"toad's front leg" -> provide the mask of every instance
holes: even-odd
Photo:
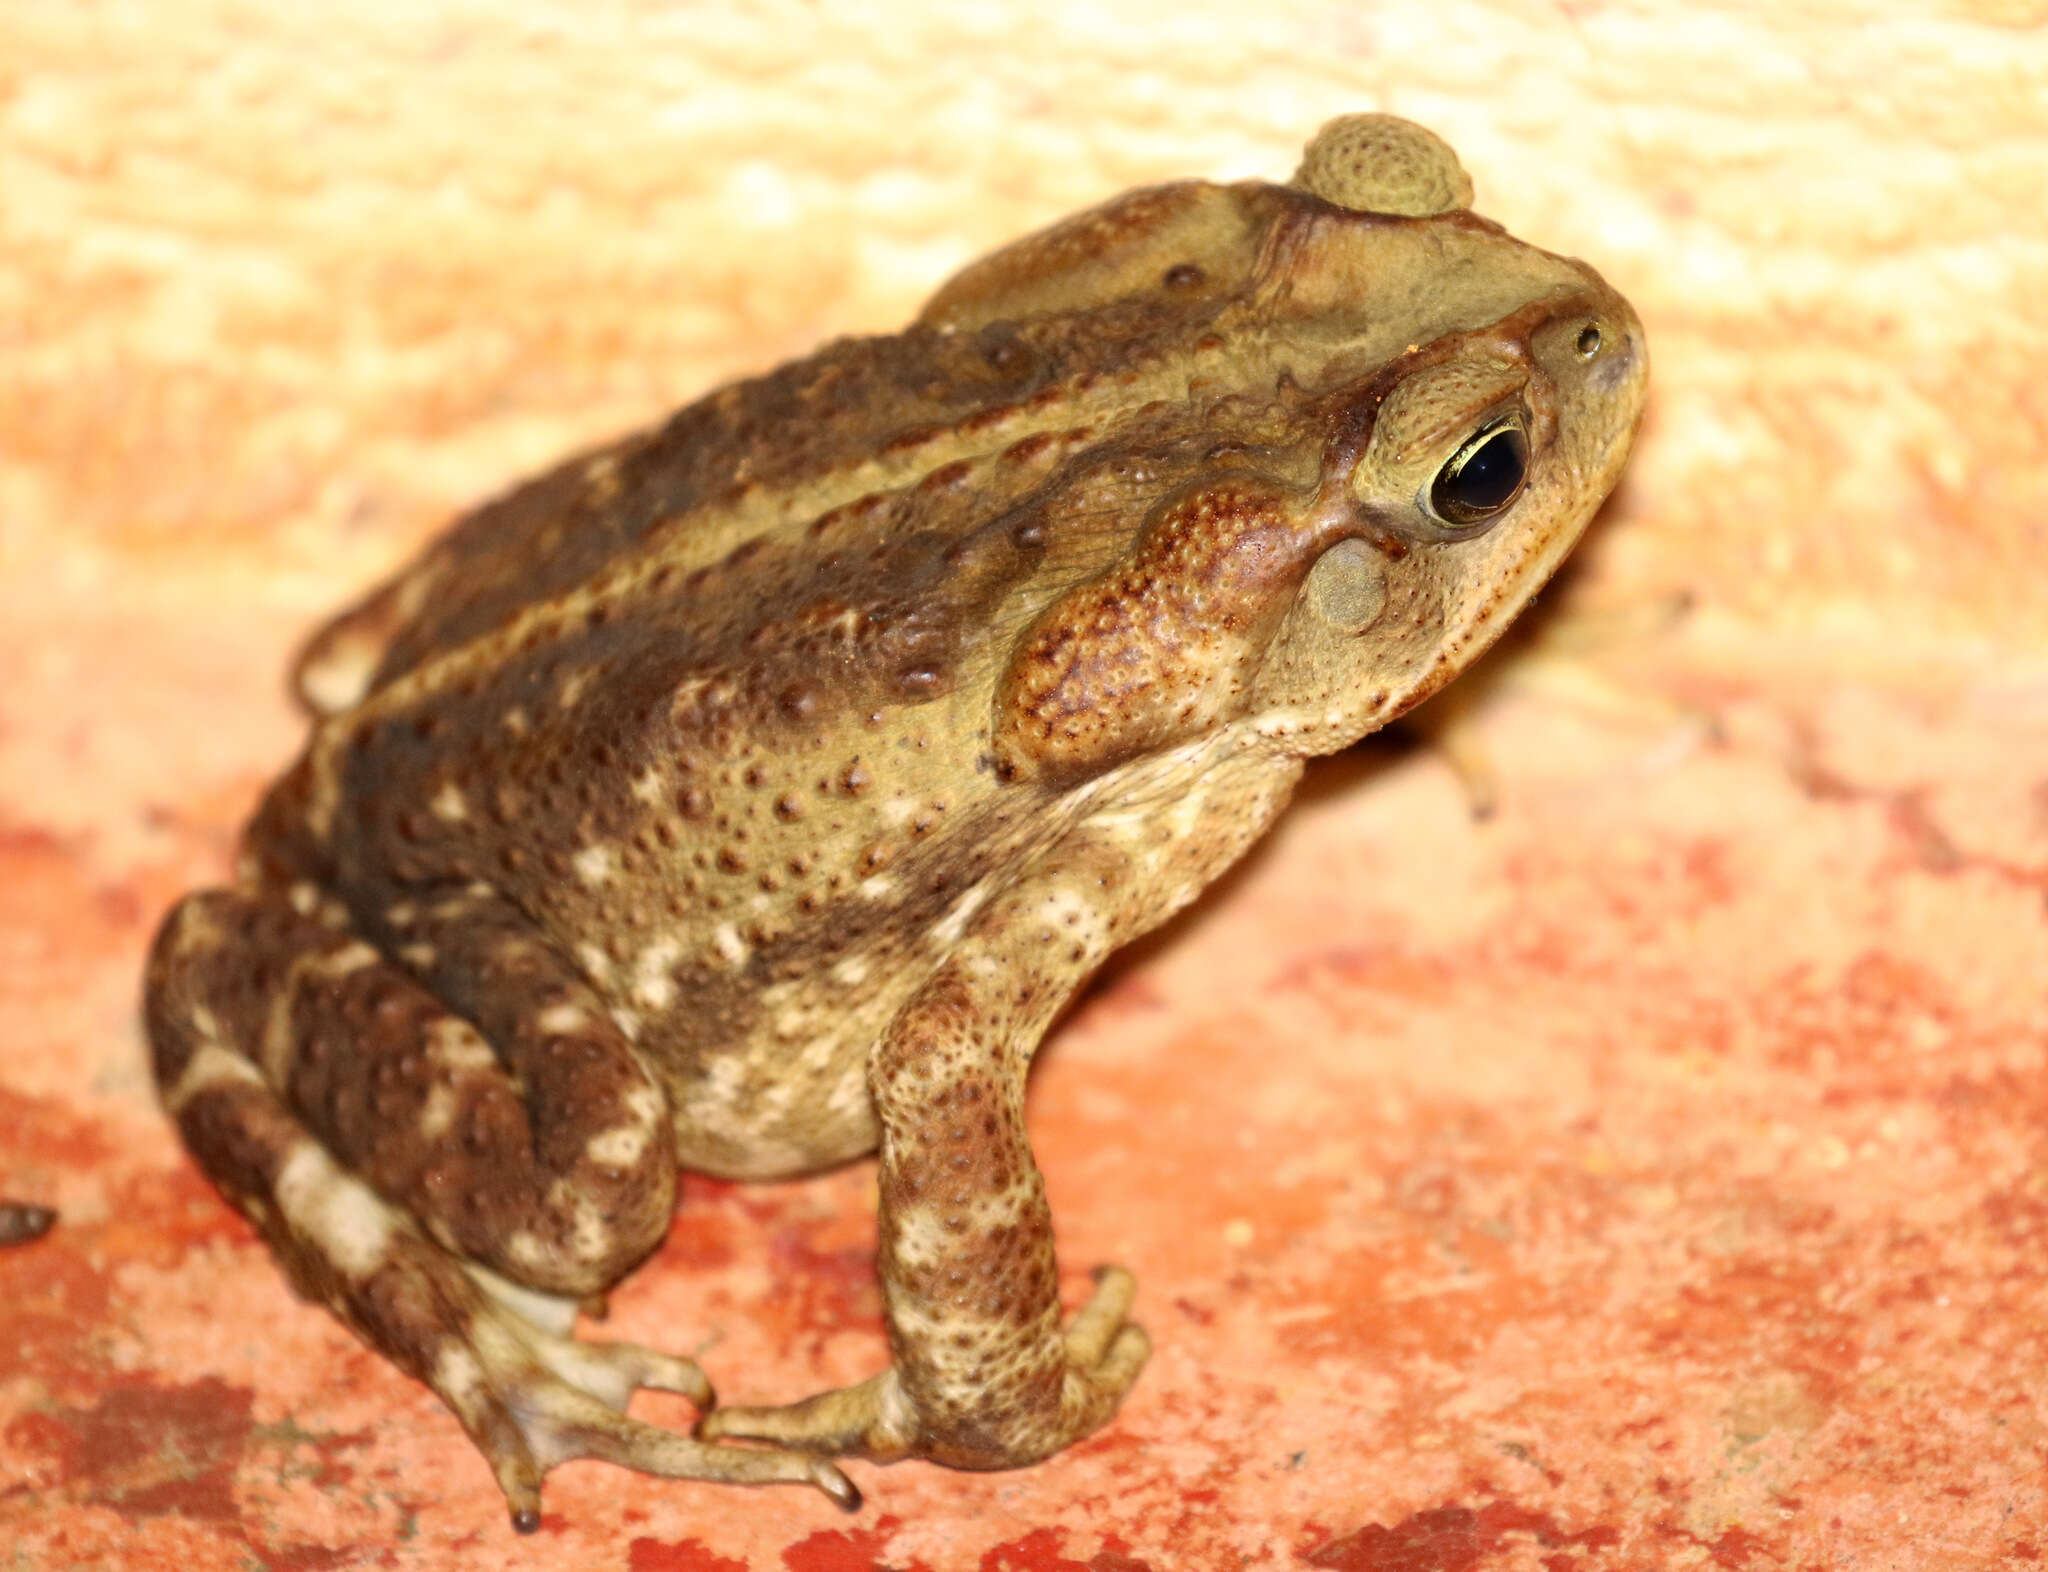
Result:
[[[1024,1082],[1033,1049],[1059,1009],[1122,935],[1099,881],[1071,865],[1033,877],[990,904],[886,1033],[871,1064],[870,1083],[882,1128],[879,1262],[894,1364],[867,1382],[784,1407],[715,1410],[700,1426],[701,1436],[765,1438],[810,1451],[862,1454],[882,1460],[916,1455],[956,1467],[987,1469],[1030,1464],[1088,1434],[1108,1419],[1146,1360],[1149,1339],[1124,1319],[1134,1291],[1129,1273],[1105,1268],[1091,1303],[1062,1326],[1050,1213],[1023,1126]]]

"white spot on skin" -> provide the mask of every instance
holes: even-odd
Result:
[[[754,1067],[749,1062],[750,1056],[728,1054],[719,1056],[712,1062],[706,1082],[722,1102],[729,1105],[736,1100],[739,1089],[749,1078]]]
[[[476,1411],[479,1391],[483,1384],[482,1369],[466,1344],[450,1340],[438,1350],[429,1383],[458,1413],[466,1417]]]
[[[576,707],[596,673],[590,668],[582,668],[565,675],[556,692],[558,706],[565,711]]]
[[[650,1085],[642,1085],[627,1093],[623,1099],[624,1109],[629,1122],[597,1134],[586,1143],[584,1155],[589,1162],[603,1167],[630,1168],[641,1159],[665,1109],[666,1100],[658,1089]]]
[[[870,1103],[871,1095],[864,1063],[856,1062],[843,1073],[826,1099],[826,1107],[834,1113],[843,1115],[862,1109]]]
[[[1296,713],[1284,711],[1272,711],[1258,717],[1251,723],[1257,735],[1267,740],[1284,740],[1303,730],[1313,728],[1314,722]]]
[[[314,838],[322,842],[331,837],[334,819],[340,804],[340,790],[335,753],[331,747],[317,750],[312,760],[312,787],[306,813],[306,822]],[[259,866],[253,858],[239,863],[246,879]]]
[[[326,1152],[310,1140],[301,1143],[286,1160],[272,1188],[280,1212],[295,1231],[307,1237],[343,1276],[358,1282],[376,1272],[386,1258],[393,1229],[391,1211],[374,1192],[336,1166]]]
[[[536,1025],[542,1033],[552,1035],[567,1035],[579,1033],[590,1025],[589,1013],[578,1003],[559,1003],[544,1009],[536,1019]]]
[[[187,902],[179,908],[174,945],[181,954],[207,954],[218,950],[224,941],[225,935],[219,926],[199,903]]]
[[[730,966],[737,967],[745,961],[749,952],[733,924],[719,924],[713,934],[713,946],[716,954]]]
[[[436,793],[430,805],[433,814],[445,822],[458,823],[465,821],[468,814],[466,801],[461,790],[450,781],[442,785]]]
[[[725,1055],[714,1059],[681,1110],[679,1124],[730,1137],[746,1138],[753,1132],[733,1126],[730,1116],[749,1071],[739,1055]]]
[[[206,1047],[220,1049],[225,1042],[216,1015],[209,1007],[196,1005],[189,1011],[188,1020],[194,1031],[202,1040]]]
[[[682,944],[671,937],[657,940],[642,951],[635,961],[633,993],[634,1000],[648,1011],[658,1014],[666,1010],[674,1001],[676,988],[672,972],[682,953]]]
[[[617,493],[619,486],[619,461],[616,452],[606,452],[588,461],[584,467],[582,475],[592,500],[600,505],[608,501]]]
[[[961,940],[971,919],[985,901],[987,893],[986,881],[970,886],[955,902],[947,914],[931,931],[931,939],[940,946],[951,947]]]
[[[175,1117],[194,1096],[213,1087],[233,1083],[263,1085],[263,1079],[254,1066],[241,1056],[219,1045],[217,1032],[210,1030],[212,1023],[210,1012],[196,1009],[193,1013],[195,1027],[205,1041],[192,1057],[176,1085],[164,1094],[166,1110]],[[206,1016],[208,1027],[199,1027],[197,1019]]]
[[[438,900],[428,909],[430,917],[444,923],[456,921],[470,914],[477,903],[478,893],[476,887],[472,885]],[[487,887],[482,892],[485,897],[490,893]]]
[[[477,1030],[467,1022],[455,1019],[442,1019],[434,1023],[428,1033],[428,1055],[442,1069],[459,1074],[465,1072],[495,1068],[498,1062],[495,1053]]]
[[[674,1001],[675,989],[672,979],[662,974],[639,979],[634,986],[634,998],[645,1010],[657,1017],[664,1013]]]
[[[992,1227],[1015,1221],[1015,1208],[1005,1196],[978,1195],[950,1199],[943,1208],[920,1203],[896,1207],[891,1216],[890,1253],[901,1267],[912,1269],[928,1268],[958,1248],[962,1232],[972,1238]],[[956,1219],[965,1224],[964,1231],[947,1226]]]
[[[367,690],[383,650],[383,643],[362,629],[350,628],[330,637],[315,659],[307,661],[298,672],[298,688],[305,701],[321,716],[335,716],[357,703]]]
[[[1206,790],[1190,791],[1169,809],[1164,821],[1172,837],[1177,840],[1184,839],[1194,832],[1208,810],[1209,794]]]
[[[421,1110],[418,1127],[420,1136],[429,1142],[438,1142],[452,1128],[459,1105],[454,1089],[447,1082],[437,1082],[429,1091]]]
[[[651,1085],[641,1085],[628,1092],[623,1100],[628,1114],[651,1130],[663,1114],[666,1107],[666,1099],[658,1088]]]
[[[623,1126],[605,1131],[589,1139],[583,1152],[589,1162],[601,1167],[625,1169],[636,1165],[646,1150],[649,1134],[647,1128],[636,1126]]]
[[[577,1203],[572,1234],[572,1248],[579,1260],[590,1262],[601,1262],[611,1254],[613,1247],[613,1236],[602,1208],[594,1201],[586,1198]]]
[[[671,701],[671,713],[678,716],[694,712],[724,708],[736,698],[738,690],[732,679],[725,675],[698,675],[686,679],[677,685]]]
[[[1040,915],[1043,921],[1060,933],[1083,943],[1093,942],[1099,935],[1103,926],[1102,914],[1093,903],[1072,886],[1056,885],[1047,891],[1040,905]]]
[[[615,848],[608,844],[599,843],[584,847],[575,854],[572,863],[575,872],[583,885],[595,887],[609,881],[617,873],[617,858]]]

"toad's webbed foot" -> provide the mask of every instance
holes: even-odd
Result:
[[[625,1342],[584,1342],[540,1324],[524,1312],[542,1297],[514,1289],[510,1292],[478,1275],[490,1292],[473,1307],[466,1343],[447,1347],[427,1378],[458,1416],[490,1463],[509,1504],[514,1528],[527,1533],[539,1527],[541,1479],[557,1464],[574,1459],[597,1459],[658,1476],[741,1484],[810,1483],[847,1511],[860,1506],[860,1493],[834,1464],[803,1452],[713,1444],[636,1420],[624,1412],[634,1392],[642,1388],[680,1393],[701,1408],[714,1402],[710,1384],[695,1362]]]

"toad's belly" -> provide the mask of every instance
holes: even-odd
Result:
[[[829,1167],[874,1151],[880,1137],[868,1081],[870,1053],[911,987],[897,986],[859,998],[857,989],[826,990],[802,1004],[770,987],[763,993],[748,1029],[734,1034],[739,1041],[686,1047],[677,1052],[653,1054],[669,1099],[678,1160],[685,1169],[736,1179],[772,1179]]]
[[[670,1091],[678,1162],[689,1170],[732,1179],[776,1179],[833,1166],[876,1150],[880,1135],[867,1080],[867,1047],[849,1051],[834,1049],[832,1066],[815,1077],[810,1071],[764,1080],[757,1070],[738,1063],[739,1056],[720,1056],[705,1074],[670,1079]]]

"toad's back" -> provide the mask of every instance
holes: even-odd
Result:
[[[1132,412],[1159,399],[1185,405],[1195,365],[1264,378],[1222,351],[1245,347],[1228,318],[1243,316],[1260,253],[1281,227],[1324,205],[1286,188],[1185,183],[1140,191],[1019,245],[1039,293],[1063,286],[1056,308],[988,312],[974,269],[947,289],[916,324],[894,335],[840,341],[763,376],[730,385],[681,410],[660,428],[559,467],[471,514],[362,607],[338,619],[309,649],[303,679],[312,706],[328,713],[356,700],[373,674],[379,684],[566,594],[709,566],[743,543],[785,538],[790,552],[812,554],[802,531],[822,514],[865,502],[869,518],[887,495],[925,490],[949,505],[919,509],[957,531],[989,518],[1046,478],[1052,457],[1069,455],[1079,442],[1129,440]]]

